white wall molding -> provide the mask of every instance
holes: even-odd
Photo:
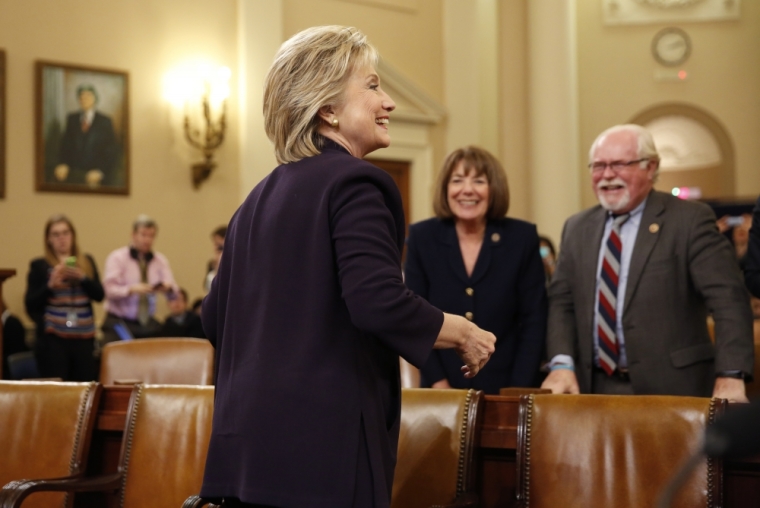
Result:
[[[540,230],[558,242],[565,219],[580,210],[581,203],[580,190],[579,117],[576,37],[575,0],[558,2],[554,0],[530,0],[528,7],[528,45],[530,160],[532,218]]]
[[[436,124],[442,121],[447,113],[445,107],[421,89],[399,71],[392,66],[388,61],[381,59],[378,64],[377,69],[383,89],[391,96],[398,106],[392,114],[392,119],[396,121],[400,120],[409,122],[429,124]]]
[[[416,222],[432,216],[432,196],[435,177],[435,169],[433,165],[433,151],[429,137],[429,126],[418,122],[394,121],[393,115],[390,132],[392,141],[390,147],[373,152],[369,157],[376,158],[406,161],[410,161],[410,215],[408,219],[410,223]]]
[[[283,0],[254,1],[246,0],[238,0],[238,42],[239,96],[240,140],[239,144],[240,190],[239,200],[242,202],[256,184],[277,166],[273,147],[264,130],[263,109],[263,91],[266,74],[284,38],[283,31]]]

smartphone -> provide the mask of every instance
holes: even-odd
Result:
[[[77,258],[74,256],[69,256],[71,257],[67,257],[65,261],[65,265],[68,267],[75,267],[77,263]]]
[[[734,227],[742,225],[745,219],[741,216],[729,216],[726,221],[726,224],[732,227]]]

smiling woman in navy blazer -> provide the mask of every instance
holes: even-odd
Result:
[[[496,158],[484,149],[470,146],[455,151],[447,157],[437,182],[434,206],[436,217],[410,226],[404,279],[408,287],[442,311],[461,315],[497,336],[496,350],[488,364],[476,378],[465,379],[460,372],[462,361],[445,350],[434,350],[421,372],[424,385],[436,388],[474,388],[497,394],[501,387],[537,385],[539,368],[543,353],[546,329],[547,307],[544,270],[539,251],[539,239],[535,225],[519,220],[505,217],[509,202],[509,194],[505,171]]]

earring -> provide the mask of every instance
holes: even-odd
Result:
[[[339,124],[339,120],[337,118],[333,118],[331,122],[331,126],[334,128],[337,128]]]

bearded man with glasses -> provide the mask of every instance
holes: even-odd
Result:
[[[660,160],[651,134],[639,125],[619,125],[602,132],[590,147],[589,164],[592,186],[599,205],[570,217],[564,227],[559,256],[549,291],[550,302],[547,341],[551,371],[542,386],[558,393],[659,394],[719,397],[746,402],[745,381],[751,379],[753,368],[753,344],[752,315],[747,292],[729,242],[717,231],[714,212],[705,204],[685,201],[655,190]],[[708,314],[715,320],[715,343],[711,342],[706,321]]]

